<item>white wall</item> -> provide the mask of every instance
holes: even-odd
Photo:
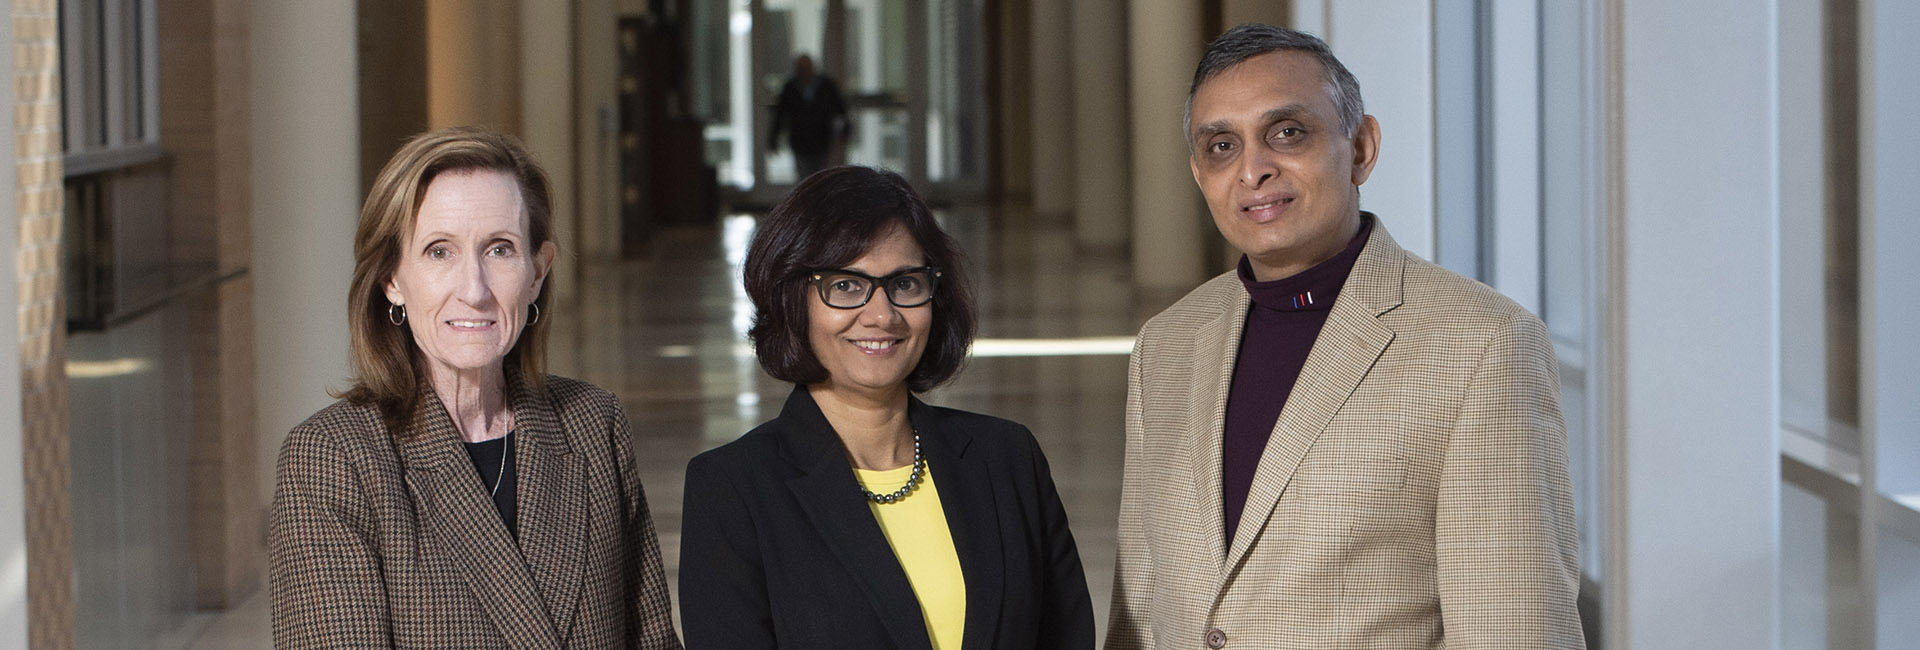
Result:
[[[1435,229],[1433,4],[1412,0],[1299,0],[1293,7],[1297,27],[1323,37],[1360,84],[1366,113],[1377,117],[1382,131],[1381,155],[1367,183],[1361,187],[1361,207],[1378,215],[1400,246],[1430,260],[1435,254]]]
[[[1777,151],[1773,2],[1703,0],[1681,7],[1660,0],[1624,0],[1616,23],[1603,28],[1620,48],[1602,61],[1618,73],[1617,107],[1603,131],[1619,155],[1606,171],[1614,191],[1608,217],[1617,220],[1616,287],[1602,298],[1602,309],[1617,310],[1607,337],[1621,349],[1612,368],[1621,389],[1611,436],[1623,452],[1610,472],[1620,501],[1615,556],[1627,560],[1605,576],[1620,608],[1607,613],[1617,648],[1757,649],[1777,647],[1779,635],[1780,517],[1779,401]]]
[[[253,235],[258,408],[261,429],[261,499],[270,500],[275,460],[286,431],[332,401],[327,390],[345,387],[350,368],[345,298],[353,264],[352,241],[360,202],[355,3],[296,0],[259,0],[252,4],[251,46]]]

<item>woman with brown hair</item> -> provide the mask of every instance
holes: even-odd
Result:
[[[474,128],[452,128],[416,136],[380,172],[360,213],[348,309],[356,382],[334,403],[292,430],[281,451],[269,536],[275,647],[492,648],[678,648],[658,544],[633,461],[629,426],[617,398],[597,386],[542,373],[542,351],[551,315],[544,286],[554,258],[547,177],[520,144],[506,136]]]

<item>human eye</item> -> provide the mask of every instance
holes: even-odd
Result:
[[[514,254],[515,250],[511,242],[497,242],[487,250],[487,254],[496,257],[510,257]]]
[[[1306,131],[1298,125],[1292,125],[1290,124],[1277,127],[1272,132],[1271,137],[1273,140],[1283,142],[1295,142],[1306,135]]]
[[[449,259],[452,255],[452,249],[443,243],[435,243],[426,249],[425,254],[428,258],[438,260]]]

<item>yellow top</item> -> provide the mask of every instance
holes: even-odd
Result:
[[[952,537],[929,466],[914,492],[892,504],[867,502],[896,557],[905,571],[920,606],[934,650],[955,650],[960,649],[965,617],[965,583]],[[856,478],[866,490],[878,494],[891,494],[905,484],[912,471],[910,465],[898,469],[874,471],[855,468]]]

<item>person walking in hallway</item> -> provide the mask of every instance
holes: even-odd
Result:
[[[794,73],[783,85],[773,109],[773,119],[768,142],[768,151],[778,150],[782,131],[788,135],[788,142],[795,159],[797,179],[803,179],[827,167],[833,146],[844,136],[846,128],[846,108],[836,83],[830,78],[816,73],[812,58],[802,54],[794,62]]]
[[[520,144],[506,136],[474,128],[451,128],[417,136],[402,147],[379,174],[360,213],[348,316],[356,378],[341,400],[317,413],[290,432],[280,453],[269,535],[272,626],[276,648],[615,648],[678,649],[661,555],[633,459],[631,432],[617,397],[596,386],[541,372],[547,328],[554,317],[544,290],[555,255],[547,177]]]
[[[1359,209],[1359,191],[1380,155],[1381,125],[1363,112],[1358,83],[1321,40],[1298,31],[1244,24],[1212,41],[1197,68],[1188,100],[1189,165],[1219,232],[1244,254],[1237,268],[1198,287],[1142,327],[1129,366],[1118,556],[1107,649],[1153,648],[1579,649],[1584,644],[1575,605],[1580,574],[1554,351],[1540,320],[1493,290],[1404,251],[1391,238],[1382,219]]]
[[[957,246],[938,226],[928,208],[900,175],[858,167],[835,167],[806,179],[763,220],[746,257],[744,285],[755,309],[749,335],[762,366],[773,377],[796,384],[779,416],[721,447],[696,456],[687,466],[679,577],[687,644],[692,650],[817,649],[973,650],[1092,649],[1093,613],[1081,561],[1045,457],[1028,429],[1011,421],[927,404],[915,397],[956,375],[972,341],[975,317]]]

